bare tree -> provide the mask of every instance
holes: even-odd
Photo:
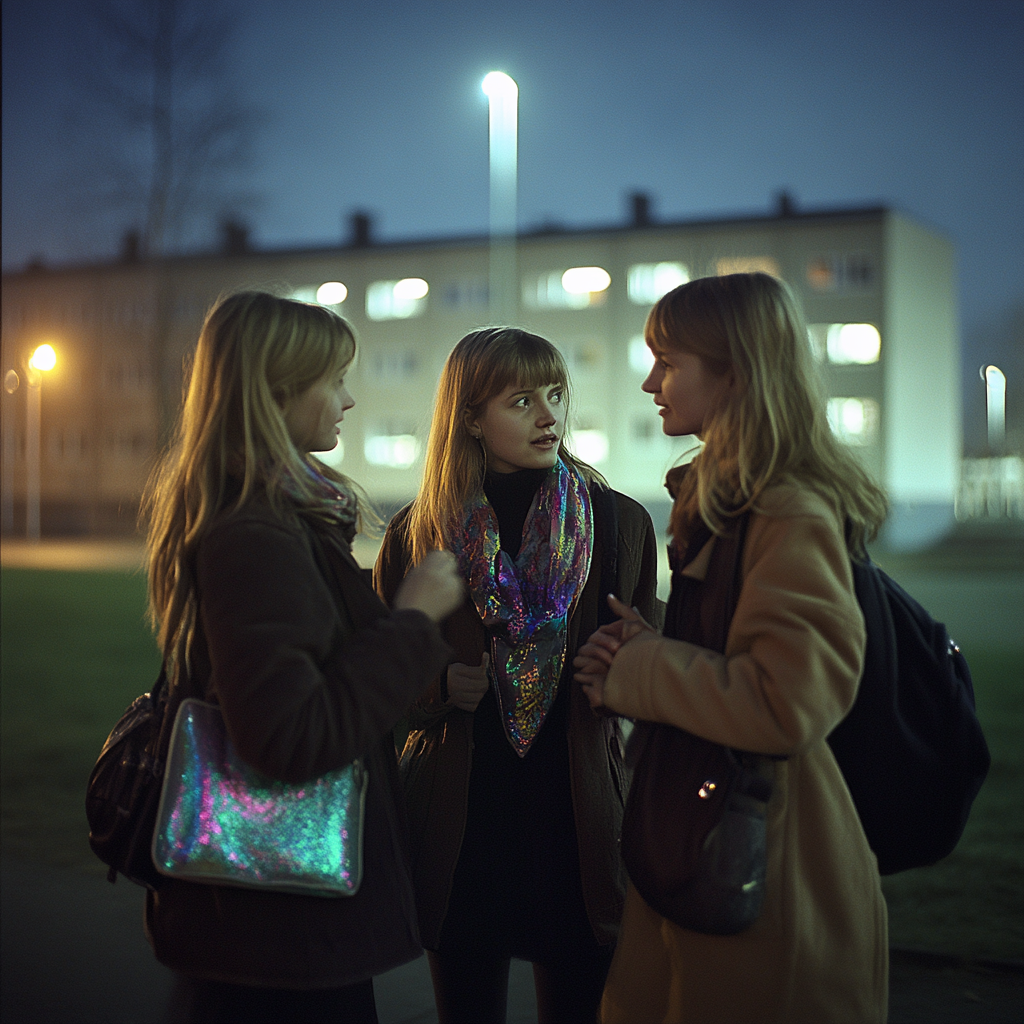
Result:
[[[230,50],[237,23],[235,12],[222,0],[93,0],[92,36],[80,50],[81,88],[75,114],[79,130],[92,142],[93,158],[84,163],[80,183],[99,209],[118,216],[136,232],[135,254],[142,258],[163,255],[195,243],[217,220],[236,219],[256,198],[239,185],[250,158],[259,111],[239,98],[230,83]]]

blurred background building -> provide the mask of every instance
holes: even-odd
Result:
[[[960,364],[953,247],[945,238],[893,209],[875,208],[798,212],[784,193],[769,217],[656,224],[643,194],[634,194],[625,224],[589,230],[546,229],[517,238],[517,323],[552,340],[566,356],[574,380],[574,449],[619,488],[647,504],[659,526],[667,520],[668,500],[660,481],[687,444],[663,437],[649,397],[638,388],[650,366],[642,328],[651,303],[677,284],[705,275],[762,270],[787,280],[803,301],[813,350],[828,379],[830,423],[890,492],[892,511],[884,542],[895,550],[922,547],[943,537],[959,515],[1022,515],[1018,459],[962,463]],[[141,488],[180,405],[184,362],[212,302],[224,292],[252,286],[336,307],[354,326],[361,349],[349,383],[357,404],[346,418],[339,447],[325,458],[357,479],[386,510],[410,499],[417,489],[435,385],[444,359],[460,336],[491,321],[486,236],[375,244],[370,217],[357,212],[350,219],[351,234],[331,248],[253,252],[243,227],[226,223],[220,253],[144,260],[130,235],[119,262],[56,269],[32,268],[3,276],[2,370],[16,370],[23,386],[4,394],[3,499],[5,533],[24,534],[37,485],[43,535],[133,532]],[[46,342],[57,356],[53,370],[25,374],[32,352]],[[32,444],[32,415],[38,422],[38,455]]]

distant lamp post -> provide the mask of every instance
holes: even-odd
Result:
[[[490,235],[489,290],[491,316],[496,322],[509,323],[514,320],[517,308],[516,261],[518,86],[511,77],[501,71],[492,71],[483,79],[482,88],[489,101]]]
[[[40,537],[40,509],[41,475],[40,440],[41,426],[41,393],[43,374],[53,369],[56,364],[56,353],[51,345],[44,344],[37,347],[28,360],[26,378],[28,388],[26,396],[27,411],[26,434],[26,538],[31,541],[38,541]]]
[[[1001,454],[1005,438],[1005,407],[1006,379],[1004,373],[997,367],[990,364],[981,368],[981,378],[985,382],[989,449],[992,454]]]
[[[2,477],[2,534],[11,535],[14,529],[14,464],[16,451],[15,430],[15,403],[14,396],[20,385],[19,374],[13,369],[9,369],[4,376],[4,389],[7,397],[3,398],[3,447],[2,456],[3,460]]]

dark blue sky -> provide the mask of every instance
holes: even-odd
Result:
[[[230,73],[241,92],[268,112],[248,182],[263,198],[248,214],[256,244],[279,248],[341,240],[342,218],[357,206],[374,212],[379,237],[392,239],[484,232],[487,226],[487,105],[479,84],[488,69],[506,70],[520,85],[519,223],[526,229],[548,219],[571,227],[621,222],[627,191],[648,190],[658,218],[683,219],[766,212],[783,187],[809,208],[884,203],[900,208],[954,239],[959,252],[962,319],[966,327],[998,320],[1024,299],[1024,3],[1014,0],[769,3],[739,0],[509,2],[500,6],[473,0],[398,2],[350,0],[246,0]],[[65,120],[78,84],[68,78],[87,0],[3,0],[3,267],[14,270],[37,254],[54,264],[114,255],[126,224],[90,209],[66,187],[83,160]]]

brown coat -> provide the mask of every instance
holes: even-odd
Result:
[[[369,774],[364,833],[364,873],[360,891],[351,898],[321,898],[167,880],[147,901],[145,927],[158,959],[170,968],[198,977],[241,984],[291,988],[331,988],[358,982],[415,958],[421,953],[407,853],[406,824],[390,729],[449,657],[438,628],[422,612],[407,610],[388,614],[338,532],[319,524],[315,528],[330,578],[319,569],[308,529],[275,516],[265,502],[255,500],[238,514],[221,516],[199,546],[196,566],[200,616],[187,689],[219,703],[230,735],[243,759],[261,772],[283,781],[300,782],[364,757]]]
[[[473,732],[473,713],[447,706],[442,699],[442,684],[439,676],[412,710],[411,731],[402,756],[402,770],[409,810],[414,877],[423,943],[429,948],[437,948],[466,824]],[[628,785],[617,718],[595,716],[579,686],[572,684],[568,721],[570,780],[584,900],[590,924],[599,943],[615,942],[624,897],[625,875],[617,847],[624,798]],[[617,595],[653,622],[659,617],[656,595],[656,547],[653,527],[647,511],[633,500],[614,491],[618,516]],[[568,625],[567,664],[598,624],[603,549],[601,523],[597,524],[591,572]],[[454,652],[449,663],[479,664],[487,643],[485,629],[470,599],[443,624],[443,635]],[[375,586],[387,602],[392,598],[410,565],[401,527],[408,510],[401,511],[390,524],[375,570]],[[562,678],[571,680],[571,669]]]
[[[743,558],[744,582],[724,655],[645,632],[619,649],[606,680],[606,703],[621,714],[675,725],[732,747],[782,756],[769,808],[766,901],[761,917],[748,931],[732,937],[706,936],[679,927],[657,915],[630,887],[619,944],[601,1006],[604,1024],[665,1022],[822,1024],[885,1021],[887,1006],[887,918],[877,867],[842,776],[825,738],[852,706],[862,666],[865,636],[840,523],[818,496],[793,487],[776,487],[763,498],[763,514],[751,517]],[[712,541],[683,572],[703,579]]]

